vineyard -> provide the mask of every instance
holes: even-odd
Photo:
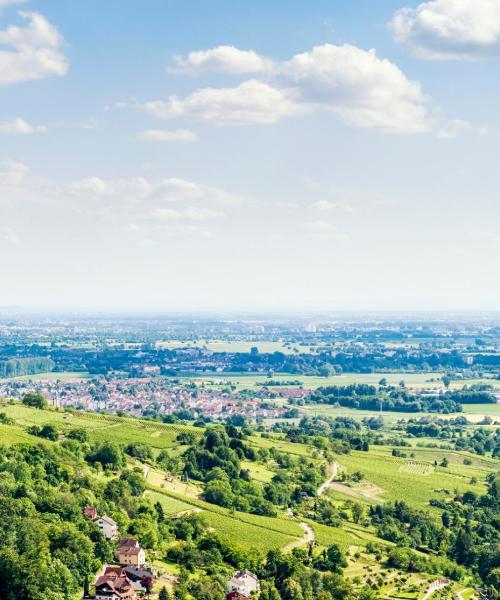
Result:
[[[200,438],[202,431],[198,428],[184,425],[156,423],[144,420],[92,413],[85,413],[76,411],[70,412],[58,410],[40,410],[24,406],[20,404],[10,404],[4,403],[0,408],[0,410],[22,427],[27,427],[34,425],[52,424],[64,432],[73,428],[82,428],[87,430],[92,441],[101,441],[104,434],[106,440],[122,444],[128,444],[134,442],[140,442],[159,450],[176,446],[176,439],[179,434],[189,432]]]
[[[409,460],[402,463],[399,468],[399,472],[406,472],[412,475],[428,475],[434,471],[434,467],[428,463],[420,462]]]
[[[283,548],[292,541],[303,537],[303,532],[298,523],[283,515],[275,518],[255,515],[229,510],[196,498],[186,497],[151,486],[147,493],[156,501],[160,501],[168,514],[175,514],[189,510],[197,510],[203,515],[209,526],[215,530],[222,538],[246,549],[254,548],[263,552],[273,549]]]
[[[468,466],[455,464],[447,467],[433,467],[422,477],[424,469],[423,464],[430,464],[415,460],[411,470],[406,460],[391,456],[391,448],[375,447],[368,452],[354,451],[350,454],[339,457],[339,463],[346,469],[348,474],[358,471],[364,475],[364,480],[383,489],[382,500],[403,500],[417,507],[434,511],[429,505],[430,498],[443,500],[457,492],[462,493],[469,489],[479,495],[484,493],[485,487],[484,483],[486,475],[490,470],[484,467]],[[427,458],[440,464],[447,451],[433,449],[432,453],[428,454]],[[343,496],[339,491],[332,492],[334,497]],[[477,483],[471,483],[473,476],[477,479]]]

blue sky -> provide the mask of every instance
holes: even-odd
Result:
[[[500,209],[498,195],[500,0],[364,1],[269,2],[86,0],[0,0],[0,264],[4,282],[0,304],[54,307],[185,309],[453,309],[487,310],[499,308]]]

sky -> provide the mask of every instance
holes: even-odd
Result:
[[[404,0],[272,0],[105,0],[0,0],[0,306],[139,310],[496,310],[500,308],[500,0],[432,0],[421,3]]]

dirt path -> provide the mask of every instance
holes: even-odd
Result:
[[[286,553],[291,551],[295,548],[305,546],[315,541],[315,535],[313,530],[308,524],[304,522],[299,523],[304,532],[304,537],[293,541],[288,544],[284,547],[282,551]]]
[[[336,478],[338,473],[338,465],[335,461],[329,465],[330,469],[330,476],[328,480],[321,484],[317,491],[317,495],[320,496],[327,490]]]

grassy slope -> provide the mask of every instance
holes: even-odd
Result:
[[[428,463],[429,467],[424,474],[418,473],[418,469],[410,468],[406,459],[391,457],[391,449],[387,447],[373,447],[368,453],[355,451],[348,455],[339,457],[339,464],[349,472],[361,471],[366,478],[360,486],[353,485],[353,490],[362,489],[368,482],[385,490],[377,496],[383,500],[403,500],[418,508],[432,509],[428,504],[431,498],[444,500],[454,496],[455,492],[461,493],[470,490],[480,495],[486,491],[484,481],[487,474],[495,469],[495,461],[477,460],[470,466],[463,465],[463,457],[468,454],[435,449],[418,449],[414,460]],[[434,460],[440,462],[446,456],[450,462],[447,468],[433,466]],[[476,477],[479,483],[473,484],[469,483],[472,477]],[[346,495],[334,490],[333,497]]]

